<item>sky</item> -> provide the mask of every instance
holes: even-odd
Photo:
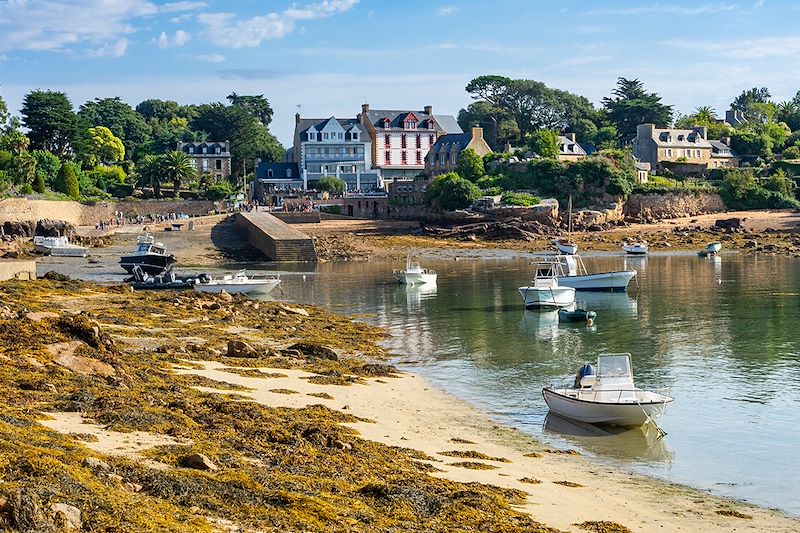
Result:
[[[613,89],[618,77],[637,78],[683,115],[708,104],[722,117],[731,100],[745,88],[767,86],[776,101],[790,100],[800,88],[800,35],[796,30],[800,15],[800,0],[688,1],[592,1],[554,2],[550,0],[437,1],[335,0],[304,1],[265,0],[0,0],[0,94],[16,113],[26,92],[37,89],[64,91],[76,107],[96,97],[119,97],[134,106],[147,98],[173,99],[183,104],[223,101],[229,93],[266,95],[275,112],[272,130],[286,146],[291,142],[296,111],[307,117],[355,117],[364,101],[374,109],[418,109],[431,104],[437,114],[455,114],[472,101],[463,88],[474,77],[488,73],[535,80],[587,97],[596,104]]]

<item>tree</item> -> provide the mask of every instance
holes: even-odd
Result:
[[[37,172],[36,177],[34,183],[33,190],[38,193],[42,194],[46,192],[46,187],[44,177],[42,172]]]
[[[77,175],[73,164],[69,162],[64,162],[61,167],[58,173],[55,185],[55,190],[64,194],[76,200],[80,195]]]
[[[344,194],[346,187],[346,185],[344,181],[334,176],[324,176],[317,182],[317,189],[321,191],[327,192],[338,195]]]
[[[36,159],[37,176],[42,175],[46,185],[52,187],[61,166],[61,161],[53,154],[49,152],[41,150],[34,150],[29,153]]]
[[[615,125],[619,134],[623,138],[632,138],[636,133],[636,128],[639,124],[652,123],[659,127],[666,127],[672,122],[673,107],[661,103],[661,98],[655,93],[649,93],[644,90],[643,83],[637,79],[630,80],[620,77],[617,83],[617,88],[612,91],[612,96],[603,98],[602,102],[610,122]]]
[[[30,91],[24,98],[21,111],[23,124],[28,130],[28,137],[30,138],[31,148],[50,151],[60,157],[64,156],[70,148],[77,134],[78,120],[66,95],[62,92],[46,91]]]
[[[480,189],[476,185],[454,173],[447,173],[434,178],[430,183],[425,195],[425,203],[432,207],[450,211],[468,207],[481,195]]]
[[[480,126],[484,128],[486,141],[494,151],[499,151],[508,143],[516,142],[520,134],[515,121],[502,109],[486,101],[479,101],[470,104],[467,108],[459,110],[458,122],[463,131],[469,131],[472,126]]]
[[[529,143],[530,148],[539,156],[545,158],[557,158],[560,152],[560,145],[558,136],[556,132],[549,130],[537,130],[530,135]]]
[[[751,111],[751,106],[756,103],[766,103],[770,102],[771,95],[769,90],[765,87],[760,88],[754,87],[748,90],[745,90],[731,102],[731,109],[740,111],[746,115]]]
[[[183,151],[173,151],[161,156],[160,166],[162,170],[162,174],[166,180],[172,181],[173,184],[174,196],[179,197],[180,187],[183,181],[196,177],[196,170],[189,158]]]
[[[457,162],[456,173],[460,176],[474,183],[485,174],[483,159],[471,148],[467,148],[459,154]]]
[[[151,127],[138,112],[118,97],[112,98],[100,98],[84,103],[78,111],[78,115],[83,121],[86,128],[95,126],[103,126],[107,128],[122,141],[128,154],[134,154],[137,147],[151,141]]]
[[[174,118],[180,117],[185,118],[184,114],[185,110],[176,102],[171,100],[149,99],[140,103],[135,107],[135,111],[141,115],[146,120],[154,119],[160,122],[168,121]]]
[[[30,184],[36,178],[36,167],[37,163],[35,158],[28,153],[24,153],[17,156],[14,161],[14,171],[17,184],[22,185]]]
[[[103,126],[98,126],[88,129],[88,133],[89,137],[86,148],[87,163],[91,166],[95,166],[100,163],[106,164],[123,160],[125,156],[125,148],[123,143],[118,137],[114,136],[110,129]]]
[[[715,110],[709,106],[702,106],[697,108],[694,115],[696,119],[704,123],[708,123],[715,122],[717,119]]]
[[[161,198],[161,188],[162,170],[160,164],[160,157],[149,154],[142,157],[136,165],[137,185],[141,187],[150,186],[153,188],[153,194],[155,198]]]
[[[245,109],[265,127],[268,127],[272,121],[273,111],[267,99],[263,95],[238,95],[234,92],[227,96],[227,98],[231,105]]]

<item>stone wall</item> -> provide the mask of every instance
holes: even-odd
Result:
[[[120,211],[129,215],[140,215],[170,213],[184,213],[191,216],[206,215],[217,207],[213,201],[203,201],[157,200],[133,202],[100,202],[92,204],[83,204],[78,202],[64,201],[30,200],[19,198],[0,199],[0,222],[13,222],[36,221],[44,219],[61,220],[74,225],[93,225],[99,221],[113,218],[114,211]]]
[[[0,259],[0,281],[12,279],[32,280],[36,280],[36,262],[33,260]]]
[[[633,221],[662,219],[674,218],[721,212],[726,209],[722,199],[717,193],[701,192],[678,192],[676,193],[635,193],[630,195],[624,206],[624,214],[625,218]]]

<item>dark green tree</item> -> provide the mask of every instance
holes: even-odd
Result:
[[[506,144],[516,142],[519,138],[519,129],[513,119],[502,109],[486,101],[479,101],[470,104],[467,108],[459,110],[458,122],[463,131],[469,131],[474,126],[481,126],[484,130],[484,136],[487,142],[494,151],[501,151]]]
[[[23,100],[21,111],[23,125],[27,128],[32,149],[47,150],[62,158],[73,145],[78,133],[78,119],[66,94],[60,92],[35,90],[28,93]]]
[[[754,87],[744,91],[731,102],[731,109],[740,111],[746,114],[751,110],[753,104],[760,103],[766,103],[770,102],[771,96],[770,91],[765,87],[758,88]]]
[[[151,154],[147,154],[142,157],[136,165],[137,186],[142,187],[150,186],[153,190],[153,194],[155,198],[161,198],[161,184],[163,172],[160,158]]]
[[[41,194],[45,193],[46,187],[43,172],[37,172],[33,188],[34,191]]]
[[[179,193],[182,182],[196,177],[196,170],[189,158],[183,151],[173,151],[161,156],[160,165],[164,178],[173,183],[174,196],[179,198]]]
[[[17,184],[22,185],[31,184],[36,176],[36,171],[37,161],[31,154],[26,152],[19,155],[14,159],[14,168],[15,180]]]
[[[467,148],[460,153],[457,160],[456,173],[460,176],[472,182],[476,182],[485,175],[484,163],[482,158],[471,148]]]
[[[608,119],[616,128],[620,136],[624,139],[629,139],[634,137],[636,133],[636,128],[639,124],[652,123],[659,127],[666,127],[672,122],[673,107],[661,103],[661,97],[654,93],[649,93],[644,90],[643,83],[637,79],[630,80],[622,77],[618,79],[617,88],[612,91],[612,96],[603,98],[602,102]]]
[[[80,195],[77,175],[73,163],[69,162],[64,162],[61,167],[58,173],[55,184],[55,190],[64,194],[76,200]]]
[[[127,154],[134,154],[137,147],[149,142],[151,138],[152,128],[139,113],[118,97],[112,98],[99,98],[85,103],[79,108],[78,115],[84,124],[86,130],[91,127],[103,126],[109,129],[113,135],[122,140]]]
[[[425,195],[425,204],[431,207],[450,211],[469,207],[481,194],[480,190],[476,185],[454,173],[448,173],[434,178],[430,183]]]
[[[139,103],[134,110],[141,115],[147,121],[154,119],[160,122],[165,122],[178,117],[187,118],[183,116],[184,109],[176,102],[171,100],[149,99]]]
[[[324,176],[317,182],[317,189],[326,192],[333,194],[342,195],[345,191],[346,185],[344,181],[334,176]]]
[[[560,152],[560,146],[559,137],[556,132],[549,130],[537,130],[532,133],[529,139],[529,147],[537,154],[541,157],[554,159],[557,158]]]
[[[234,92],[227,96],[227,98],[231,105],[245,109],[265,127],[268,127],[272,121],[273,111],[267,99],[263,95],[238,95]]]

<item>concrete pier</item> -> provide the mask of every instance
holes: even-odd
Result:
[[[32,260],[0,259],[0,281],[11,280],[9,279],[35,280],[37,276],[36,271],[36,262]]]
[[[276,261],[316,261],[317,257],[312,239],[307,235],[295,229],[272,215],[261,212],[242,212],[235,215],[236,225],[246,232],[248,241],[254,246],[260,250],[270,259]]]

